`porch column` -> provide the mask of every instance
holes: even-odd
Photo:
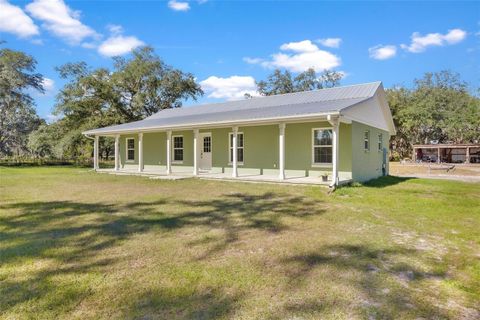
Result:
[[[115,138],[114,152],[115,162],[115,171],[119,171],[119,144],[120,136],[118,135],[116,135]]]
[[[468,147],[466,147],[466,158],[465,163],[468,163],[466,164],[470,163],[470,148]]]
[[[166,167],[167,174],[170,175],[172,171],[171,168],[171,141],[172,131],[167,131],[167,137],[166,146],[167,150],[166,154],[167,158]]]
[[[238,178],[237,159],[237,141],[238,127],[233,127],[232,130],[233,131],[232,138],[232,177],[236,178],[237,176]]]
[[[99,168],[98,153],[99,155],[99,136],[95,136],[94,139],[94,157],[93,161],[94,165],[94,170],[98,170]]]
[[[285,123],[281,123],[280,125],[279,123],[279,179],[284,181],[285,177],[285,127],[286,127]]]
[[[138,170],[139,172],[143,172],[144,167],[143,158],[143,133],[139,133],[138,136],[138,149],[139,154],[138,159],[139,157]]]
[[[332,187],[338,185],[338,167],[339,139],[339,121],[338,117],[336,117],[328,116],[328,120],[332,126],[333,127],[332,134],[333,132],[332,151],[332,181],[330,185]]]
[[[196,176],[198,175],[198,156],[199,154],[198,149],[199,131],[198,129],[194,129],[194,135],[193,146],[194,150],[193,155],[194,159],[193,170],[193,175]]]
[[[440,147],[438,147],[437,150],[437,163],[440,164],[441,162],[440,156],[441,154]]]

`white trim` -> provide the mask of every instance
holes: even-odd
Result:
[[[279,179],[284,181],[285,177],[285,134],[286,124],[284,123],[280,123],[279,126]]]
[[[331,130],[333,135],[333,127],[321,127],[317,128],[312,128],[311,131],[311,166],[314,167],[331,167],[333,164],[333,144],[331,145],[323,145],[315,146],[314,144],[315,138],[314,134],[315,130]],[[332,163],[319,163],[315,162],[315,155],[314,151],[315,147],[331,147],[332,149]],[[332,137],[333,140],[333,136]]]
[[[139,172],[143,172],[144,167],[143,150],[143,133],[139,133],[138,136],[138,170]]]
[[[99,168],[99,160],[98,155],[99,157],[99,136],[96,135],[94,139],[94,157],[93,161],[94,163],[94,170],[98,170]]]
[[[238,158],[237,161],[237,165],[243,166],[244,165],[245,153],[245,136],[243,132],[237,132],[237,140],[239,135],[240,135],[244,136],[242,138],[243,143],[242,147],[238,147],[238,142],[237,145],[237,149],[242,149],[243,151],[243,161],[238,161]],[[233,165],[233,159],[230,158],[230,149],[234,148],[233,147],[231,144],[231,140],[230,138],[233,134],[233,132],[229,132],[228,135],[228,165]],[[233,156],[233,151],[232,154]]]
[[[172,133],[171,131],[167,131],[166,133],[167,137],[166,145],[167,151],[166,157],[167,157],[166,171],[167,175],[170,175],[172,171],[171,168],[171,147]]]
[[[377,140],[378,138],[377,146],[378,152],[383,152],[383,133],[379,133],[378,135],[377,133]]]
[[[119,150],[120,139],[120,135],[116,135],[115,138],[114,150],[115,154],[115,166],[114,164],[115,171],[119,171],[120,167]]]
[[[133,137],[126,137],[125,140],[125,149],[126,155],[125,162],[127,163],[131,163],[135,162],[135,138]],[[133,159],[129,159],[128,156],[128,151],[133,149],[129,149],[128,144],[128,140],[133,140],[134,142],[134,148],[133,146],[134,153],[134,157]]]
[[[243,126],[270,125],[276,125],[280,121],[286,121],[291,122],[295,121],[300,122],[311,122],[326,121],[326,115],[340,115],[339,111],[334,112],[327,112],[281,117],[274,117],[259,119],[251,119],[228,121],[209,122],[184,124],[180,125],[160,126],[154,126],[142,128],[135,128],[116,131],[117,130],[107,131],[86,131],[81,133],[85,135],[90,135],[97,134],[106,136],[116,134],[124,134],[140,132],[160,132],[174,129],[178,131],[185,130],[190,130],[196,128],[202,129],[211,128],[220,128],[231,127],[231,125]]]
[[[193,175],[196,176],[198,175],[199,169],[199,129],[194,129],[193,132]]]
[[[363,145],[364,152],[370,152],[371,148],[371,136],[369,128],[368,130],[364,130]],[[365,148],[365,142],[369,143],[368,144],[368,148]],[[367,138],[366,133],[368,133],[368,137]]]
[[[172,144],[171,142],[172,148],[172,164],[183,164],[184,160],[185,155],[184,150],[185,149],[184,142],[185,142],[184,137],[183,135],[172,135]],[[175,149],[181,149],[182,151],[182,158],[183,160],[175,160]],[[175,137],[181,137],[182,139],[182,148],[175,148]]]

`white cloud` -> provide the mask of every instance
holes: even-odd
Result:
[[[318,47],[315,45],[309,40],[303,40],[305,41],[293,42],[287,43],[280,46],[280,50],[286,51],[301,52],[313,52],[318,51]]]
[[[322,39],[318,39],[316,42],[326,47],[335,48],[339,48],[340,44],[341,44],[342,40],[341,38],[326,38]]]
[[[48,122],[49,124],[57,121],[63,118],[64,117],[60,115],[48,114],[46,117],[47,124]]]
[[[123,27],[120,25],[111,24],[107,25],[107,27],[108,31],[112,34],[116,34],[115,35],[123,33]]]
[[[200,82],[200,84],[203,90],[208,93],[208,97],[212,98],[232,100],[241,99],[245,97],[243,96],[247,93],[253,96],[259,95],[256,90],[255,79],[250,76],[232,76],[227,78],[223,78],[214,76],[210,76],[210,77]]]
[[[183,2],[174,0],[170,0],[168,3],[168,7],[173,10],[176,11],[188,11],[190,8],[190,6],[188,2]]]
[[[95,38],[99,36],[93,29],[85,25],[79,20],[80,12],[71,9],[61,0],[35,0],[26,6],[26,10],[35,18],[43,21],[42,26],[57,36],[65,40],[71,44],[77,44],[86,38],[91,37]]]
[[[378,45],[368,49],[369,53],[369,56],[374,59],[381,60],[386,60],[392,58],[396,55],[397,51],[397,47],[393,45]]]
[[[455,44],[460,42],[466,38],[467,34],[464,30],[458,29],[451,29],[448,33],[444,34],[436,33],[430,33],[423,36],[419,32],[414,32],[411,37],[411,41],[410,45],[403,44],[401,45],[402,49],[406,50],[413,53],[419,53],[425,51],[427,47],[432,46],[442,46]]]
[[[5,0],[0,0],[0,31],[14,34],[19,37],[24,38],[40,34],[38,28],[33,21],[20,7],[12,5]]]
[[[44,77],[42,81],[42,85],[43,85],[45,92],[45,94],[48,94],[54,91],[55,89],[55,84],[54,80],[53,80],[49,78]]]
[[[244,61],[247,63],[252,64],[258,64],[262,62],[263,61],[264,61],[263,59],[259,58],[244,57],[243,60]]]
[[[330,52],[320,49],[309,40],[299,41],[301,42],[292,42],[284,44],[279,49],[288,53],[281,52],[273,54],[269,60],[257,58],[243,58],[247,63],[258,64],[266,68],[284,68],[294,72],[302,72],[310,68],[313,68],[318,71],[335,68],[341,64],[341,59]],[[291,53],[287,51],[293,51]]]
[[[103,42],[102,42],[98,48],[98,52],[103,55],[109,57],[122,55],[128,53],[133,49],[138,47],[144,45],[144,43],[136,37],[132,36],[113,35]]]

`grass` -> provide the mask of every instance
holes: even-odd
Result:
[[[79,319],[96,318],[187,319],[414,319],[478,319],[480,315],[480,184],[446,181],[387,177],[363,186],[342,188],[330,196],[325,188],[194,180],[168,181],[93,173],[85,169],[62,167],[38,167],[34,168],[0,168],[0,317],[7,319]]]

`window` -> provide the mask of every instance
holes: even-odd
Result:
[[[126,141],[126,147],[127,145],[126,151],[127,161],[134,161],[135,159],[135,142],[134,138],[127,138]]]
[[[203,139],[203,152],[208,153],[212,152],[211,151],[211,137],[209,136],[205,136]]]
[[[244,137],[243,133],[237,133],[237,163],[238,163],[242,164],[244,160]],[[233,161],[233,133],[229,133],[229,160],[231,164]]]
[[[368,130],[364,132],[364,149],[365,151],[369,151],[370,150],[370,146],[369,142],[370,138],[370,130],[369,132]]]
[[[333,134],[332,129],[313,129],[313,164],[332,164],[332,142]]]
[[[380,134],[378,136],[378,150],[379,152],[383,150],[383,136],[384,135]]]
[[[184,153],[182,152],[184,151],[183,146],[183,136],[174,136],[173,139],[173,161],[178,162],[182,162]]]

